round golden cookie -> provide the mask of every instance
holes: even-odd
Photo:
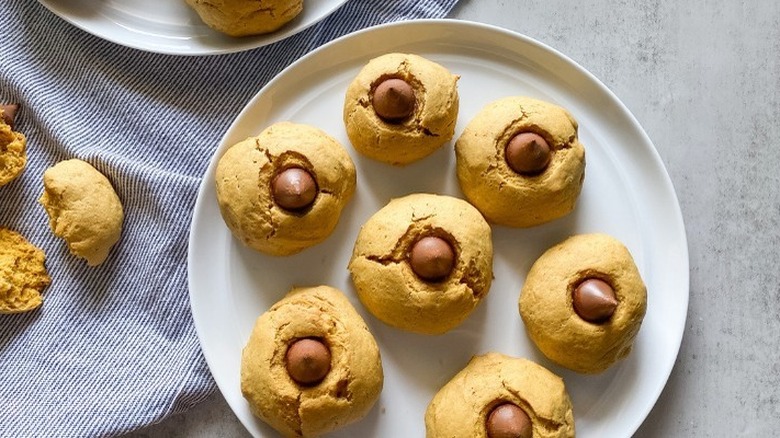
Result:
[[[391,53],[372,59],[359,73],[347,89],[343,112],[343,116],[348,136],[355,149],[369,158],[395,165],[404,165],[428,156],[453,138],[459,107],[457,84],[458,77],[439,64],[413,54]],[[374,92],[381,82],[391,78],[402,79],[414,90],[414,108],[412,114],[400,121],[386,120],[377,115],[373,105]]]
[[[365,416],[379,397],[383,384],[383,372],[378,346],[361,317],[339,290],[326,286],[309,288],[296,288],[258,318],[242,356],[241,371],[241,390],[253,413],[286,437],[309,437],[322,435],[356,421]],[[288,347],[298,339],[320,339],[330,350],[330,370],[320,382],[314,385],[302,385],[293,380],[287,370]]]
[[[303,10],[303,0],[259,0],[255,1],[237,0],[187,0],[187,4],[193,8],[199,15],[203,22],[213,29],[231,36],[236,37],[263,34],[273,32],[295,18]]]
[[[493,248],[490,227],[477,210],[465,201],[453,197],[427,194],[412,194],[392,201],[372,216],[362,227],[358,235],[349,265],[349,269],[360,300],[373,315],[387,324],[400,329],[423,334],[439,334],[449,331],[465,320],[488,293],[492,279]],[[454,265],[446,277],[436,280],[425,280],[415,273],[410,262],[410,252],[418,241],[429,236],[439,237],[449,243],[454,253]]]
[[[512,227],[531,227],[562,217],[573,210],[583,184],[585,165],[585,151],[577,136],[577,123],[565,109],[550,103],[526,97],[507,97],[488,104],[470,122],[456,142],[457,172],[460,186],[467,199],[491,222]],[[540,173],[522,174],[515,171],[507,163],[505,150],[507,145],[514,136],[525,132],[537,134],[545,140],[552,152],[550,162]]]
[[[519,310],[529,336],[543,354],[556,363],[578,372],[587,373],[600,373],[629,354],[646,311],[646,289],[631,255],[626,247],[616,239],[604,234],[584,234],[571,237],[546,251],[533,265],[526,278],[519,300]],[[579,315],[574,306],[573,294],[575,289],[583,280],[594,278],[602,280],[611,286],[617,299],[617,305],[610,318],[602,322],[589,322]]]
[[[216,193],[222,216],[234,236],[251,248],[270,255],[281,256],[292,255],[325,240],[335,229],[342,211],[354,193],[356,182],[355,167],[346,150],[334,139],[319,129],[307,125],[281,122],[268,127],[256,137],[251,137],[229,148],[219,160],[216,171]],[[304,169],[315,180],[317,192],[312,204],[302,210],[289,210],[280,206],[274,198],[272,186],[276,176],[290,168]]]
[[[55,235],[65,240],[72,254],[86,260],[89,266],[99,265],[106,259],[111,248],[120,238],[124,216],[121,202],[108,179],[91,165],[79,159],[72,159],[60,162],[44,172],[44,192],[38,201],[45,209],[49,217],[50,226]]]
[[[25,167],[27,159],[26,152],[26,137],[21,133],[13,131],[9,119],[7,124],[5,110],[0,107],[0,187],[5,185],[11,182],[21,174]]]
[[[430,403],[425,413],[426,438],[487,438],[487,423],[492,410],[504,403],[511,403],[524,411],[530,421],[534,438],[566,438],[576,436],[571,402],[562,379],[540,365],[522,358],[514,358],[498,353],[489,353],[472,358],[468,365],[439,390]]]
[[[45,267],[45,255],[42,250],[34,246],[20,234],[0,226],[0,314],[18,313],[32,310],[38,308],[42,303],[40,292],[50,284],[51,280]]]

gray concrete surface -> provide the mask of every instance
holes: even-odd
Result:
[[[555,47],[591,71],[612,89],[637,117],[655,143],[675,185],[683,211],[689,241],[691,272],[690,302],[687,327],[675,369],[661,397],[636,437],[780,436],[780,244],[780,3],[768,0],[740,1],[567,1],[463,0],[451,17],[490,23],[516,30]],[[248,435],[218,393],[191,411],[130,435],[134,438],[181,437],[244,437]]]

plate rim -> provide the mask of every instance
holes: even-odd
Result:
[[[643,142],[650,146],[648,151],[653,160],[653,165],[664,171],[657,187],[674,202],[673,211],[669,218],[676,235],[674,240],[680,242],[680,261],[684,263],[679,267],[680,286],[684,285],[685,293],[681,300],[685,310],[680,321],[680,329],[674,333],[674,353],[658,372],[663,377],[662,384],[657,387],[651,397],[652,402],[643,408],[630,429],[626,431],[628,436],[632,436],[646,420],[666,386],[678,358],[687,322],[690,294],[690,260],[688,240],[681,208],[672,180],[655,145],[631,111],[605,84],[589,71],[565,54],[550,46],[524,34],[495,25],[467,20],[444,18],[441,19],[414,19],[381,24],[365,28],[342,36],[312,50],[286,67],[260,89],[249,99],[236,116],[221,138],[202,177],[193,211],[188,242],[188,294],[193,321],[204,358],[220,392],[224,392],[213,371],[214,358],[209,356],[203,344],[202,330],[204,322],[199,322],[198,312],[193,305],[193,275],[191,262],[193,255],[194,230],[198,227],[199,218],[195,213],[205,204],[205,185],[219,158],[226,148],[225,140],[241,118],[267,90],[271,88],[290,71],[319,53],[353,39],[357,39],[366,34],[391,28],[398,28],[437,25],[471,28],[483,32],[491,32],[519,40],[556,58],[582,75],[603,93],[631,124],[633,129],[641,135]],[[249,430],[243,419],[234,413],[237,419]]]
[[[49,0],[37,0],[39,4],[56,16],[73,26],[91,35],[118,45],[144,52],[178,56],[215,56],[243,52],[267,46],[291,37],[319,23],[344,6],[350,0],[333,0],[333,6],[323,14],[316,17],[310,22],[298,27],[290,27],[286,25],[276,31],[266,34],[235,38],[238,44],[223,48],[215,48],[211,49],[203,48],[186,52],[157,48],[151,46],[129,42],[112,36],[104,32],[98,32],[83,22],[75,19],[60,9]]]

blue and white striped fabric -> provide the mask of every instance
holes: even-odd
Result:
[[[204,399],[215,387],[202,357],[190,313],[186,280],[186,257],[188,230],[200,178],[223,132],[253,94],[284,67],[312,49],[340,35],[380,22],[445,16],[458,0],[352,0],[319,25],[275,45],[234,55],[185,58],[147,53],[118,46],[75,29],[32,0],[1,0],[0,5],[0,103],[21,103],[15,127],[28,138],[28,167],[20,178],[0,189],[0,225],[16,230],[45,251],[52,284],[44,293],[43,308],[26,314],[0,315],[0,437],[112,436],[125,433],[185,410]],[[47,216],[37,200],[43,190],[42,171],[59,161],[75,157],[88,161],[111,180],[125,207],[124,236],[103,265],[93,269],[68,253],[65,244],[48,230]]]

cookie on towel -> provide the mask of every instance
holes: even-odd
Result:
[[[85,259],[89,266],[97,266],[105,261],[112,246],[118,242],[121,235],[124,217],[122,204],[112,185],[105,176],[87,162],[77,159],[71,159],[60,162],[45,171],[43,178],[44,182],[44,191],[39,201],[48,214],[50,226],[55,235],[65,240],[71,253],[76,256]]]
[[[29,243],[21,234],[0,226],[0,314],[17,313],[29,311],[38,308],[42,303],[40,292],[50,284],[51,280],[45,267],[45,255],[42,250]]]
[[[12,181],[20,175],[24,169],[27,161],[26,150],[26,137],[21,133],[13,131],[13,125],[15,113],[18,109],[18,105],[2,105],[0,108],[0,187],[4,186]]]

